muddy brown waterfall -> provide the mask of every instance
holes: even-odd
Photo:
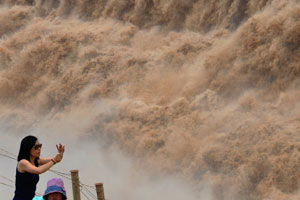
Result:
[[[163,174],[170,174],[188,181],[196,188],[204,182],[212,188],[212,200],[264,200],[298,199],[300,184],[300,39],[300,2],[296,0],[226,0],[222,1],[186,0],[61,0],[0,0],[0,119],[5,127],[16,131],[28,129],[40,119],[46,117],[50,120],[58,116],[70,115],[73,109],[82,110],[82,117],[88,116],[93,109],[89,106],[100,102],[110,108],[110,112],[97,112],[92,119],[93,124],[86,128],[91,137],[102,137],[110,144],[116,144],[141,167],[154,169]]]

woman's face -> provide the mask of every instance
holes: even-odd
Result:
[[[41,150],[42,144],[40,144],[38,140],[37,140],[35,144],[31,149],[30,151],[30,155],[36,158],[40,157]]]

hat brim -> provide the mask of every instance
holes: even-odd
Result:
[[[61,193],[63,195],[64,199],[67,199],[66,192],[64,190],[63,191],[61,187],[53,185],[53,186],[48,187],[45,192],[43,196],[44,198],[44,200],[47,196],[48,195],[52,193]]]

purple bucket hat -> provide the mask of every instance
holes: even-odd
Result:
[[[65,191],[63,180],[60,178],[53,178],[49,180],[47,184],[47,188],[43,196],[44,199],[47,199],[47,196],[48,194],[57,192],[62,194],[64,200],[67,199],[66,193],[66,189]]]

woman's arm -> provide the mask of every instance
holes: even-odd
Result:
[[[51,159],[54,159],[54,157],[48,158],[42,158],[40,157],[38,161],[39,165],[43,165],[51,161]]]
[[[35,166],[31,164],[28,160],[24,159],[23,159],[19,161],[18,166],[18,171],[22,173],[27,172],[34,174],[41,174],[45,172],[51,168],[55,163],[52,161],[48,162],[45,164],[38,167]]]
[[[54,164],[59,163],[62,159],[62,154],[58,154],[52,159],[50,159],[50,161],[41,166],[37,167],[30,163],[28,160],[24,159],[20,160],[18,164],[18,171],[22,173],[27,172],[34,174],[41,174],[45,172],[51,168]]]

